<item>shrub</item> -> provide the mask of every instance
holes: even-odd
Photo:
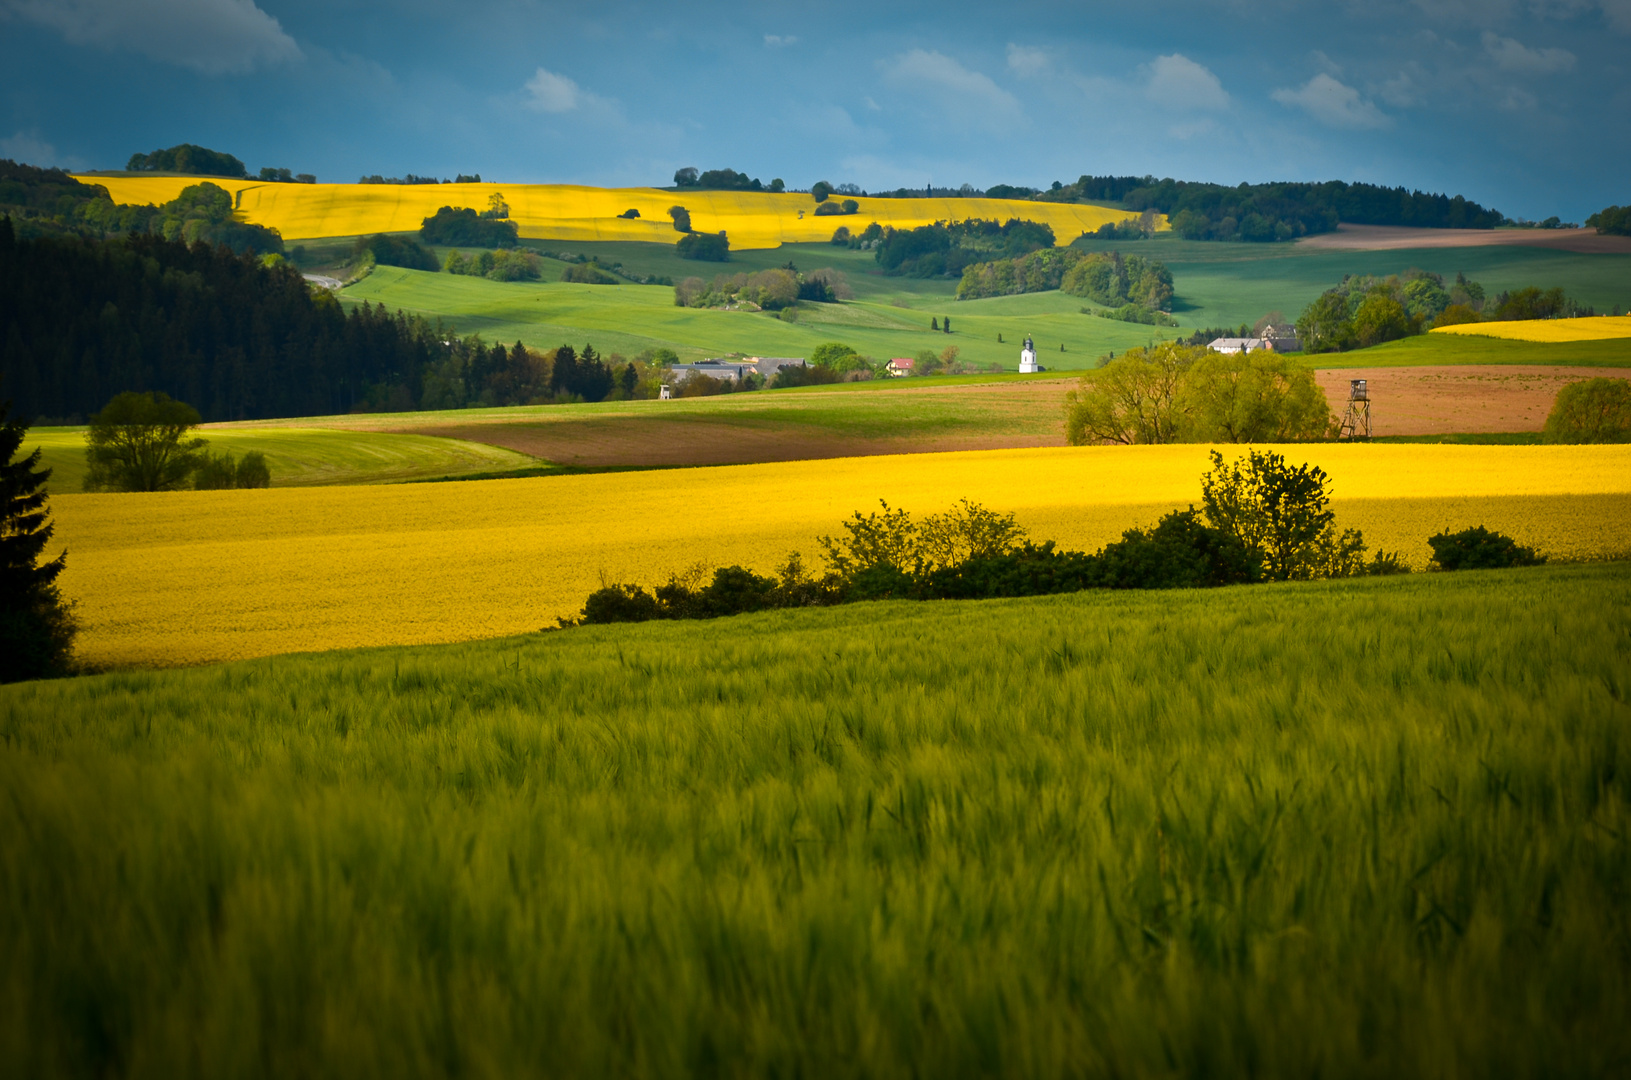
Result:
[[[1560,390],[1544,425],[1542,441],[1546,443],[1631,443],[1631,379],[1594,378],[1566,385]]]
[[[1192,506],[1189,510],[1169,513],[1147,532],[1136,528],[1125,532],[1121,541],[1107,545],[1099,556],[1091,584],[1116,589],[1195,588],[1257,582],[1263,578],[1263,554],[1245,546],[1237,536],[1205,524]]]
[[[235,478],[236,487],[240,489],[264,489],[270,486],[271,474],[264,455],[261,451],[248,451],[239,461],[236,469]]]
[[[1511,538],[1481,526],[1454,533],[1442,532],[1428,539],[1428,543],[1433,552],[1432,561],[1440,570],[1483,569],[1495,569],[1541,565],[1546,560],[1531,548],[1520,546]]]
[[[377,234],[370,237],[359,239],[353,247],[353,261],[359,261],[365,253],[371,254],[375,264],[434,272],[439,271],[441,266],[434,252],[413,239],[383,234]]]
[[[236,481],[236,463],[230,452],[217,455],[205,452],[200,457],[193,474],[193,485],[196,490],[217,490],[234,488]]]
[[[564,283],[577,283],[597,285],[617,285],[621,283],[617,277],[607,272],[594,263],[584,263],[566,267],[563,271],[560,280]]]

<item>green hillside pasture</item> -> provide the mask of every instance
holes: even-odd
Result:
[[[1295,318],[1306,304],[1350,273],[1392,274],[1415,266],[1452,276],[1462,270],[1493,292],[1531,285],[1561,285],[1575,298],[1603,309],[1631,304],[1631,256],[1574,254],[1518,246],[1361,252],[1331,251],[1287,245],[1193,243],[1165,236],[1133,244],[1083,240],[1082,247],[1133,249],[1166,261],[1176,276],[1178,330],[1121,323],[1081,314],[1083,300],[1056,292],[955,302],[955,282],[884,277],[869,253],[820,244],[785,245],[777,250],[737,253],[724,265],[680,260],[668,245],[625,243],[544,244],[544,248],[595,256],[608,265],[618,261],[631,273],[682,277],[753,271],[793,263],[804,271],[832,266],[845,272],[858,299],[841,305],[801,305],[800,321],[790,324],[762,313],[675,309],[667,286],[578,286],[558,283],[504,283],[382,267],[341,295],[348,302],[367,300],[443,318],[463,333],[479,332],[490,341],[522,341],[541,350],[569,341],[628,356],[650,347],[670,347],[686,359],[732,354],[802,356],[824,340],[840,340],[879,360],[955,344],[969,362],[1017,367],[1019,342],[1032,334],[1044,365],[1061,371],[1094,366],[1100,356],[1205,327],[1253,322],[1273,309]],[[928,319],[951,315],[954,334],[929,331]],[[564,264],[549,259],[545,277],[557,277]]]
[[[1097,594],[987,603],[875,604],[694,623],[600,628],[451,647],[364,651],[0,687],[0,1054],[17,1075],[312,1076],[1609,1076],[1631,1061],[1631,743],[1627,743],[1631,566],[1602,564],[1187,593]]]
[[[801,306],[799,322],[786,322],[767,313],[674,307],[672,289],[666,286],[596,286],[559,283],[499,283],[477,278],[382,267],[340,294],[347,303],[371,302],[443,319],[461,334],[480,333],[487,342],[521,342],[542,351],[565,343],[594,345],[598,352],[632,356],[647,348],[668,347],[687,360],[728,354],[807,357],[817,344],[836,339],[877,360],[958,346],[962,359],[982,366],[994,363],[1016,370],[1023,337],[1033,334],[1044,366],[1063,368],[1091,367],[1102,354],[1153,341],[1156,329],[1080,315],[1081,301],[1057,292],[956,304],[948,295],[943,304],[919,310],[872,302]],[[951,315],[953,334],[930,330],[930,319]]]
[[[1439,365],[1532,365],[1631,368],[1631,339],[1572,342],[1529,342],[1448,334],[1429,333],[1347,353],[1309,354],[1302,361],[1318,368],[1397,367]]]
[[[389,482],[511,471],[542,465],[537,459],[499,446],[420,434],[388,434],[344,431],[329,427],[203,425],[196,434],[207,439],[212,453],[231,452],[235,457],[256,450],[266,455],[274,487]],[[37,446],[43,449],[43,463],[54,470],[49,486],[56,492],[80,492],[86,469],[84,427],[31,428],[22,449],[25,454]]]

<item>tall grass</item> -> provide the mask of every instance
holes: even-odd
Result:
[[[1612,564],[1164,594],[1092,594],[987,603],[881,604],[693,623],[590,629],[456,646],[364,651],[6,687],[0,696],[0,1054],[9,1075],[398,1076],[1458,1076],[1609,1075],[1631,1068],[1631,742],[1631,568]]]

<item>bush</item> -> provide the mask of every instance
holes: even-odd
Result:
[[[577,283],[597,285],[617,285],[621,283],[617,277],[607,272],[594,263],[584,263],[567,267],[563,272],[560,279],[564,283]]]
[[[193,474],[193,485],[195,490],[218,490],[234,488],[236,481],[236,463],[230,452],[217,455],[205,452],[200,457]]]
[[[1432,561],[1440,570],[1483,569],[1497,569],[1540,565],[1546,561],[1544,556],[1537,555],[1533,549],[1521,546],[1509,537],[1481,526],[1452,533],[1442,532],[1428,539],[1428,543],[1433,552]]]
[[[380,234],[360,239],[353,246],[353,261],[357,261],[366,253],[370,253],[376,264],[433,272],[439,271],[441,266],[434,252],[413,239]]]
[[[1612,378],[1596,378],[1566,385],[1560,390],[1544,426],[1541,441],[1554,444],[1615,443],[1631,442],[1631,380]]]
[[[240,489],[262,489],[270,487],[270,470],[263,453],[259,451],[248,451],[239,461],[236,469],[235,480],[236,487]]]
[[[1263,576],[1263,553],[1245,546],[1236,536],[1203,523],[1193,507],[1188,510],[1169,513],[1147,532],[1137,529],[1125,531],[1122,540],[1108,545],[1102,551],[1091,583],[1100,587],[1123,589],[1194,588],[1258,582]]]
[[[729,260],[729,240],[724,232],[713,234],[692,232],[682,237],[676,245],[677,254],[682,258],[691,260],[723,262]]]

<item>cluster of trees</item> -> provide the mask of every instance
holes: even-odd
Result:
[[[316,175],[307,173],[294,174],[287,168],[263,167],[259,172],[258,179],[263,182],[316,184],[317,180]]]
[[[747,174],[737,172],[729,168],[699,172],[696,168],[688,167],[676,171],[673,178],[675,188],[705,190],[728,190],[781,192],[785,191],[785,182],[779,178],[773,179],[769,185],[763,185],[759,179],[750,179]]]
[[[685,278],[674,286],[674,301],[677,306],[699,308],[720,307],[732,305],[752,305],[765,310],[775,311],[792,308],[799,301],[831,302],[852,298],[853,294],[843,274],[833,268],[823,268],[802,275],[792,263],[784,267],[769,269],[750,274],[718,275],[706,283],[699,277]]]
[[[855,233],[847,226],[839,226],[835,231],[830,242],[836,246],[844,246],[854,250],[862,250],[875,248],[883,236],[883,227],[873,221],[861,232]]]
[[[563,270],[560,280],[566,283],[573,283],[597,285],[621,285],[621,278],[601,267],[598,262],[593,260],[568,266]]]
[[[1261,242],[1288,241],[1300,236],[1332,231],[1340,223],[1449,228],[1493,228],[1505,223],[1504,215],[1463,198],[1368,184],[1346,182],[1242,184],[1236,187],[1144,177],[1081,176],[1076,183],[1036,195],[1038,200],[1069,202],[1117,202],[1134,211],[1154,210],[1168,215],[1173,229],[1186,239]]]
[[[451,252],[446,261],[447,273],[484,277],[490,280],[505,282],[516,281],[540,280],[542,275],[542,261],[536,253],[523,248],[483,250],[468,258],[458,251]]]
[[[440,207],[435,214],[422,220],[420,236],[424,243],[450,247],[514,248],[517,244],[519,235],[517,223],[508,220],[508,207],[502,204],[502,197],[495,194],[496,203],[480,214],[472,208]]]
[[[82,485],[86,491],[150,492],[175,490],[189,485],[198,490],[269,487],[270,471],[263,453],[252,450],[236,461],[230,453],[210,454],[207,440],[188,435],[202,420],[196,409],[161,392],[140,393],[128,391],[116,395],[105,407],[90,418],[86,433],[87,472]]]
[[[1295,324],[1305,352],[1328,352],[1367,347],[1423,332],[1430,328],[1488,320],[1503,321],[1590,316],[1594,311],[1573,301],[1559,288],[1528,287],[1488,297],[1483,286],[1459,273],[1452,284],[1436,273],[1415,269],[1386,277],[1351,275],[1307,306]]]
[[[420,185],[443,184],[452,182],[445,179],[439,180],[432,176],[421,176],[410,173],[403,177],[385,177],[380,174],[372,174],[359,177],[358,184],[393,185]],[[466,182],[467,178],[461,177],[459,182]]]
[[[157,150],[147,154],[138,153],[131,156],[125,169],[132,172],[151,171],[240,179],[248,179],[248,173],[245,164],[235,156],[191,144],[181,144],[170,148]]]
[[[676,252],[680,258],[697,261],[725,262],[729,260],[729,241],[725,230],[715,233],[687,232],[676,244]]]
[[[998,259],[1012,259],[1037,250],[1052,248],[1056,240],[1048,224],[1015,219],[1002,223],[977,218],[960,222],[940,222],[907,230],[898,230],[885,226],[880,229],[875,246],[875,261],[887,274],[921,278],[960,276],[973,263]]]
[[[368,237],[360,238],[353,246],[350,262],[353,266],[384,265],[434,272],[441,270],[441,265],[433,251],[410,238],[385,234],[378,234]]]
[[[1588,216],[1585,223],[1587,227],[1595,228],[1599,234],[1610,235],[1631,236],[1631,204],[1624,207],[1614,205]]]
[[[8,219],[0,219],[0,372],[22,415],[78,422],[123,390],[155,390],[195,404],[209,421],[321,415],[365,409],[412,408],[422,400],[425,374],[464,347],[441,325],[365,304],[347,311],[326,291],[311,289],[295,269],[201,243],[190,245],[146,234],[106,242],[75,237],[14,238]]]
[[[1068,444],[1152,444],[1186,442],[1279,443],[1327,439],[1336,433],[1336,421],[1311,372],[1268,350],[1221,355],[1202,346],[1163,343],[1129,350],[1082,380],[1081,386],[1067,395],[1066,430]]]
[[[1282,455],[1255,451],[1230,462],[1213,450],[1212,467],[1202,478],[1202,508],[1170,512],[1150,529],[1131,529],[1095,554],[1057,550],[1052,540],[1037,546],[1014,519],[964,499],[952,509],[919,519],[883,503],[881,512],[854,515],[841,525],[845,535],[820,537],[826,572],[813,575],[796,551],[769,578],[737,566],[717,569],[710,579],[701,565],[653,589],[619,583],[591,593],[578,620],[560,620],[563,626],[671,619],[711,618],[767,609],[821,606],[879,599],[963,599],[1040,595],[1098,589],[1189,588],[1402,573],[1409,569],[1394,555],[1379,551],[1369,558],[1361,532],[1336,528],[1327,474],[1314,466],[1288,464]]]
[[[184,241],[223,244],[237,252],[282,253],[284,243],[276,230],[235,220],[232,197],[225,189],[206,181],[183,189],[174,200],[159,206],[116,205],[104,186],[83,184],[60,169],[47,170],[0,160],[0,215],[12,218],[14,235],[29,237],[45,235],[71,235],[101,237],[136,234],[155,234]]]
[[[957,293],[958,300],[1060,289],[1066,293],[1118,308],[1131,308],[1132,321],[1143,321],[1137,311],[1161,311],[1170,308],[1173,295],[1173,275],[1163,263],[1136,255],[1122,255],[1119,251],[1087,253],[1079,249],[1047,247],[1018,258],[978,262],[965,267]]]

